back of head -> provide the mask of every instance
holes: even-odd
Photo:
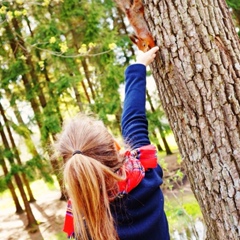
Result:
[[[113,172],[117,171],[122,165],[122,161],[119,156],[115,146],[114,140],[101,121],[82,115],[79,115],[65,125],[56,145],[57,150],[65,162],[64,173],[64,177],[67,187],[69,195],[72,201],[75,233],[76,237],[84,240],[89,238],[98,240],[107,239],[113,240],[117,239],[117,235],[115,229],[109,206],[109,200],[117,189],[117,181],[121,178]],[[76,150],[80,151],[73,155]]]

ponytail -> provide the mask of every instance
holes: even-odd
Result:
[[[118,239],[111,214],[110,209],[108,191],[107,187],[112,186],[114,187],[119,177],[113,173],[110,169],[94,159],[83,155],[75,155],[65,164],[64,175],[72,205],[74,220],[74,224],[75,234],[77,239],[89,240],[89,234],[92,240],[96,239],[99,240],[114,240]],[[113,191],[117,189],[109,189]]]
[[[67,125],[66,125],[56,145],[57,150],[65,162],[64,173],[64,178],[70,199],[71,199],[74,223],[74,231],[76,239],[87,240],[114,240],[119,239],[116,232],[112,215],[110,209],[110,202],[118,192],[118,188],[117,181],[122,180],[124,178],[115,173],[122,165],[122,159],[118,153],[113,138],[102,123],[93,119],[80,114]]]

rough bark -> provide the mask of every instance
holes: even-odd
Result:
[[[156,60],[151,67],[159,92],[159,96],[178,144],[180,152],[185,164],[185,168],[193,191],[201,207],[207,229],[207,240],[220,239],[238,240],[240,235],[240,147],[240,44],[227,6],[224,0],[205,1],[201,0],[148,0],[144,0],[146,19],[160,49]]]

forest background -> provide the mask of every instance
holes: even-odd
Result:
[[[65,208],[65,191],[61,176],[62,163],[60,159],[54,159],[51,147],[64,121],[80,112],[93,115],[101,119],[113,134],[121,143],[120,130],[120,119],[122,110],[124,70],[134,59],[136,49],[129,40],[128,34],[132,32],[127,20],[122,12],[116,7],[114,2],[109,0],[80,1],[74,0],[59,0],[31,1],[17,0],[15,1],[1,1],[0,6],[0,40],[1,44],[0,53],[0,109],[1,113],[0,120],[0,156],[1,170],[0,187],[1,219],[0,228],[3,235],[2,239],[20,239],[22,231],[26,232],[22,239],[65,239],[61,232]],[[187,180],[181,165],[181,161],[162,107],[157,94],[153,79],[149,75],[147,98],[147,110],[151,141],[158,147],[160,161],[166,173],[164,189],[167,196],[166,209],[170,224],[172,239],[201,239],[205,232],[201,225],[201,214],[198,206],[189,188],[186,184]],[[236,29],[240,36],[240,0],[232,0],[227,2],[231,10]]]

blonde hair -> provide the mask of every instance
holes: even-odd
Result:
[[[122,165],[122,160],[117,151],[113,138],[101,121],[83,115],[79,115],[64,127],[63,131],[58,140],[56,146],[59,153],[62,157],[65,163],[64,172],[64,177],[67,187],[69,196],[72,202],[74,221],[74,230],[76,239],[89,240],[87,239],[98,240],[114,240],[118,239],[110,209],[110,201],[118,191],[117,186],[117,181],[124,179],[115,173]],[[81,154],[72,154],[77,150],[81,151]]]

